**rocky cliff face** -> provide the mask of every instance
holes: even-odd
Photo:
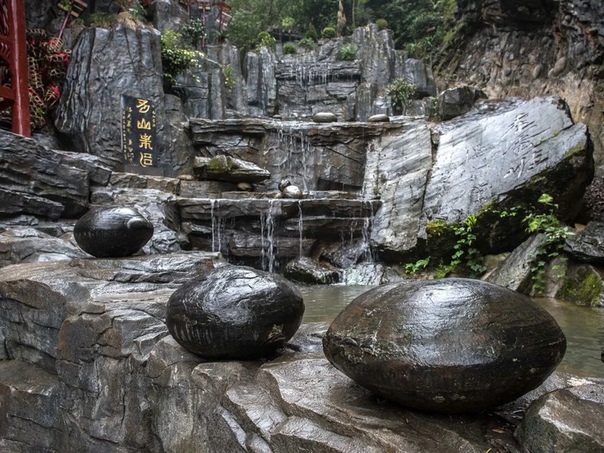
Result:
[[[590,127],[595,144],[596,158],[600,174],[604,150],[604,92],[602,64],[604,60],[604,4],[598,0],[531,1],[501,0],[458,0],[457,32],[450,47],[437,63],[437,78],[441,87],[453,85],[460,82],[471,84],[483,89],[492,98],[503,98],[514,96],[529,98],[546,94],[556,94],[567,100],[575,121],[584,122]]]

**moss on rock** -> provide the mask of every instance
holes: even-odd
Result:
[[[570,269],[564,280],[563,284],[560,290],[556,295],[560,299],[580,305],[591,306],[601,306],[600,297],[603,287],[602,279],[599,273],[590,265],[581,265]]]

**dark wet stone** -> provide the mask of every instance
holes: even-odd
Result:
[[[299,257],[287,263],[284,271],[284,275],[287,279],[298,282],[312,284],[327,284],[338,283],[340,278],[340,271],[309,257]]]
[[[377,114],[370,116],[367,120],[367,122],[389,122],[390,120],[389,116],[385,114]]]
[[[74,238],[82,250],[98,258],[109,257],[113,258],[131,256],[140,250],[149,240],[153,234],[153,225],[134,208],[125,207],[119,208],[113,207],[109,208],[98,208],[90,211],[77,221],[74,228]]]
[[[551,316],[527,297],[502,287],[477,280],[461,279],[443,279],[424,282],[416,281],[383,285],[359,296],[337,316],[324,337],[324,352],[329,361],[359,384],[387,398],[417,409],[449,413],[473,411],[494,407],[513,400],[540,385],[561,361],[566,348],[565,335]]]
[[[598,221],[590,221],[586,226],[584,230],[566,240],[565,252],[569,254],[576,261],[600,265],[604,264],[604,222],[600,220]]]
[[[166,321],[169,331],[176,341],[189,351],[210,359],[253,359],[269,355],[282,346],[294,335],[300,325],[304,311],[303,299],[296,287],[279,275],[244,267],[225,266],[203,275],[187,283],[173,293],[168,302]]]
[[[328,112],[319,112],[314,114],[312,118],[314,122],[319,123],[324,123],[335,122],[337,121],[337,117],[335,114]]]

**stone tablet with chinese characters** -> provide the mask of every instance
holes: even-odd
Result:
[[[152,102],[145,99],[124,95],[122,95],[122,146],[123,160],[124,164],[142,168],[149,167],[156,167],[157,163],[156,110]]]

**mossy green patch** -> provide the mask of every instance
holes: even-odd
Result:
[[[566,152],[564,158],[567,159],[585,150],[585,144],[583,143],[579,143]]]
[[[581,266],[573,274],[566,277],[562,287],[556,296],[561,299],[581,305],[592,306],[597,306],[599,302],[599,298],[602,291],[602,280],[595,270],[589,266]]]
[[[447,223],[444,219],[438,219],[427,223],[426,227],[426,231],[428,238],[438,236],[440,236],[446,232],[453,231],[453,227]]]

